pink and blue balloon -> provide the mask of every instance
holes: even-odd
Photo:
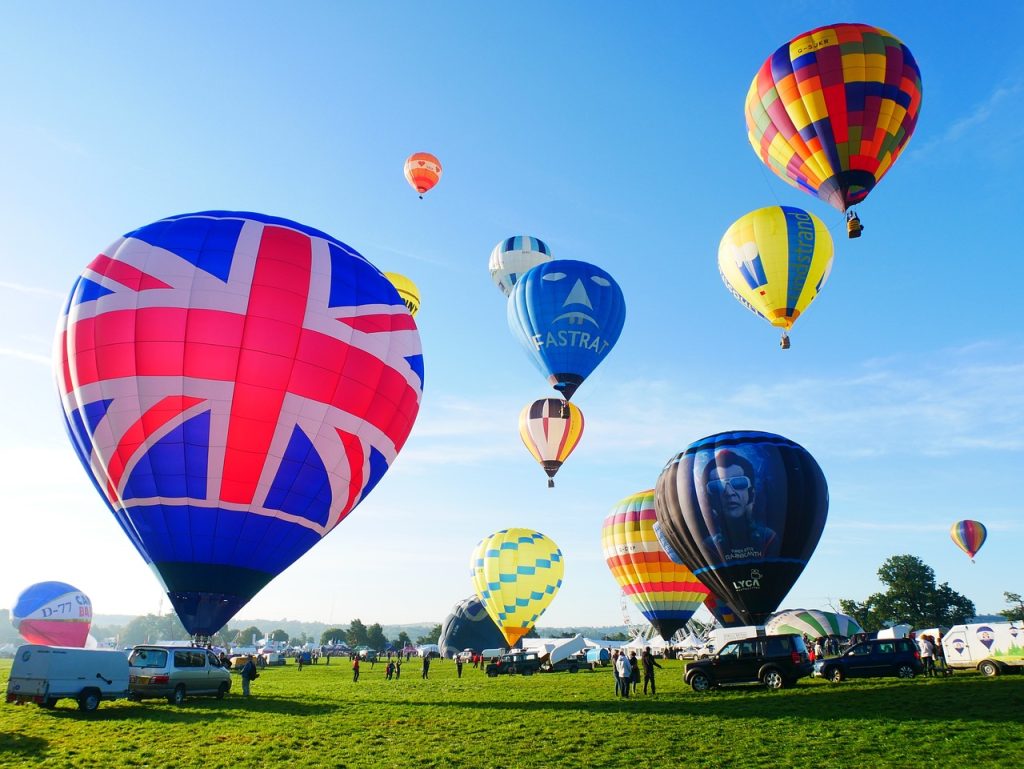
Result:
[[[86,647],[92,620],[92,607],[90,599],[73,585],[57,581],[47,581],[31,585],[20,594],[11,613],[12,624],[24,639],[30,643],[52,646],[75,647]]]

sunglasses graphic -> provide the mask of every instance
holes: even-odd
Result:
[[[718,479],[709,481],[707,485],[708,492],[714,494],[720,494],[725,492],[727,485],[736,491],[743,491],[749,489],[752,485],[750,479],[745,476],[735,476],[725,479]]]

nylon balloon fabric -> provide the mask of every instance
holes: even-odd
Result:
[[[848,638],[865,631],[855,619],[845,614],[818,610],[792,609],[775,614],[766,622],[766,632],[770,634],[781,634],[794,633],[807,636],[814,639],[830,636],[839,636]]]
[[[421,198],[438,183],[443,171],[439,160],[433,154],[425,152],[415,152],[407,158],[404,165],[404,174],[407,181],[419,194]]]
[[[555,390],[568,400],[580,385],[606,357],[618,339],[625,321],[625,303],[621,289],[608,273],[592,264],[573,260],[556,260],[540,264],[526,272],[514,286],[508,301],[508,321],[510,329],[534,364]]]
[[[796,443],[776,434],[748,431],[715,434],[695,442],[667,463],[659,476],[655,492],[656,517],[662,534],[686,566],[721,600],[733,608],[744,624],[761,624],[775,611],[806,565],[818,543],[827,518],[828,492],[824,475],[812,455]]]
[[[81,648],[86,646],[92,620],[92,607],[90,599],[73,585],[57,581],[47,581],[31,585],[19,595],[11,612],[11,623],[27,642],[44,645]]]
[[[555,398],[538,399],[524,408],[519,415],[519,429],[521,439],[536,461],[541,464],[549,478],[549,486],[554,486],[553,479],[561,466],[578,444],[582,436],[585,424],[582,412],[575,404]]]
[[[521,276],[533,267],[553,259],[551,252],[547,244],[538,238],[526,235],[520,235],[503,239],[493,248],[489,258],[489,271],[492,279],[504,296],[508,297]]]
[[[618,502],[604,520],[601,533],[603,556],[612,574],[623,591],[666,642],[689,620],[708,595],[709,591],[686,566],[673,562],[661,547],[654,531],[656,517],[653,489],[629,496]]]
[[[554,542],[539,532],[524,528],[511,528],[499,531],[481,540],[472,553],[470,562],[473,585],[487,612],[510,646],[526,635],[549,605],[561,586],[564,569],[563,554]]]
[[[449,657],[468,649],[480,654],[483,650],[502,648],[505,642],[504,635],[488,614],[479,597],[475,594],[457,603],[443,622],[438,643],[443,657]]]
[[[950,530],[951,539],[972,561],[984,543],[987,538],[987,529],[983,524],[977,521],[966,519],[954,523]]]
[[[289,220],[254,213],[213,211],[169,217],[126,234],[91,261],[74,285],[57,329],[56,375],[66,427],[81,462],[122,529],[159,578],[186,629],[194,635],[212,635],[271,580],[330,532],[370,493],[397,457],[417,417],[423,384],[423,360],[416,325],[392,284],[358,252],[327,234]]]
[[[777,49],[763,64],[751,83],[744,106],[749,140],[756,154],[779,178],[842,211],[864,200],[897,160],[916,128],[922,100],[921,72],[909,49],[897,38],[883,30],[866,24],[844,23],[820,27],[800,35]]]

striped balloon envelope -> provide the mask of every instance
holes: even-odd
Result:
[[[733,223],[722,237],[718,253],[718,266],[723,282],[740,304],[775,326],[783,329],[783,338],[819,294],[830,275],[833,262],[833,241],[824,223],[815,216],[795,207],[771,206],[750,212]]]
[[[544,241],[528,235],[507,237],[494,246],[489,259],[489,271],[492,279],[504,296],[508,297],[519,278],[531,268],[553,259],[550,249]]]
[[[686,623],[709,595],[709,591],[686,566],[673,562],[662,548],[654,531],[656,517],[653,489],[629,496],[617,503],[604,520],[602,528],[602,548],[606,563],[623,591],[667,642]]]
[[[764,164],[787,183],[817,197],[842,212],[865,199],[896,161],[915,130],[921,105],[922,91],[920,70],[908,47],[888,32],[865,24],[845,23],[820,27],[795,37],[768,57],[753,79],[744,104],[749,143]]]
[[[407,158],[404,165],[404,174],[407,181],[419,194],[420,198],[437,184],[442,174],[442,167],[439,160],[432,154],[425,152],[416,152]]]
[[[73,586],[64,582],[48,581],[31,585],[20,594],[11,613],[11,622],[24,639],[30,643],[55,646],[74,647],[86,647],[92,620],[92,608],[90,598]]]
[[[953,524],[950,530],[950,537],[956,545],[974,561],[974,557],[984,543],[987,537],[987,529],[983,524],[977,521],[967,519],[959,521]]]
[[[487,536],[478,543],[472,554],[470,562],[473,585],[488,614],[511,646],[528,633],[549,605],[561,586],[564,569],[562,552],[554,542],[539,532],[524,528],[509,528]]]
[[[526,406],[520,414],[519,421],[520,436],[524,444],[533,456],[541,465],[549,477],[548,486],[554,487],[554,477],[563,463],[574,450],[583,434],[584,426],[584,418],[580,409],[570,402],[555,398],[544,398]]]
[[[765,624],[766,631],[769,635],[794,633],[807,636],[813,640],[829,636],[839,636],[848,638],[865,631],[854,618],[841,613],[819,610],[793,609],[775,613]]]

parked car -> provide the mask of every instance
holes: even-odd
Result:
[[[181,705],[189,695],[212,695],[221,700],[231,689],[231,674],[220,662],[217,656],[208,650],[200,648],[150,645],[139,645],[134,648],[129,658],[129,695],[132,699],[165,698],[173,704]]]
[[[539,655],[533,652],[516,651],[501,655],[496,661],[487,665],[485,671],[489,678],[504,674],[515,674],[530,675],[540,671],[542,661]]]
[[[838,657],[819,660],[814,663],[814,674],[837,684],[847,678],[862,677],[897,676],[901,678],[911,678],[924,671],[918,648],[914,641],[908,638],[897,639],[874,639],[862,642],[851,647]]]
[[[683,678],[695,691],[702,692],[723,684],[748,683],[761,682],[770,689],[780,689],[790,685],[800,678],[811,675],[812,667],[802,636],[795,634],[763,635],[729,642],[720,651],[709,658],[688,663]]]
[[[129,671],[126,657],[121,651],[57,647],[29,644],[18,647],[10,673],[6,697],[8,703],[34,702],[44,708],[53,709],[59,699],[70,698],[76,701],[80,710],[86,712],[95,711],[102,700],[111,700],[129,696]]]

